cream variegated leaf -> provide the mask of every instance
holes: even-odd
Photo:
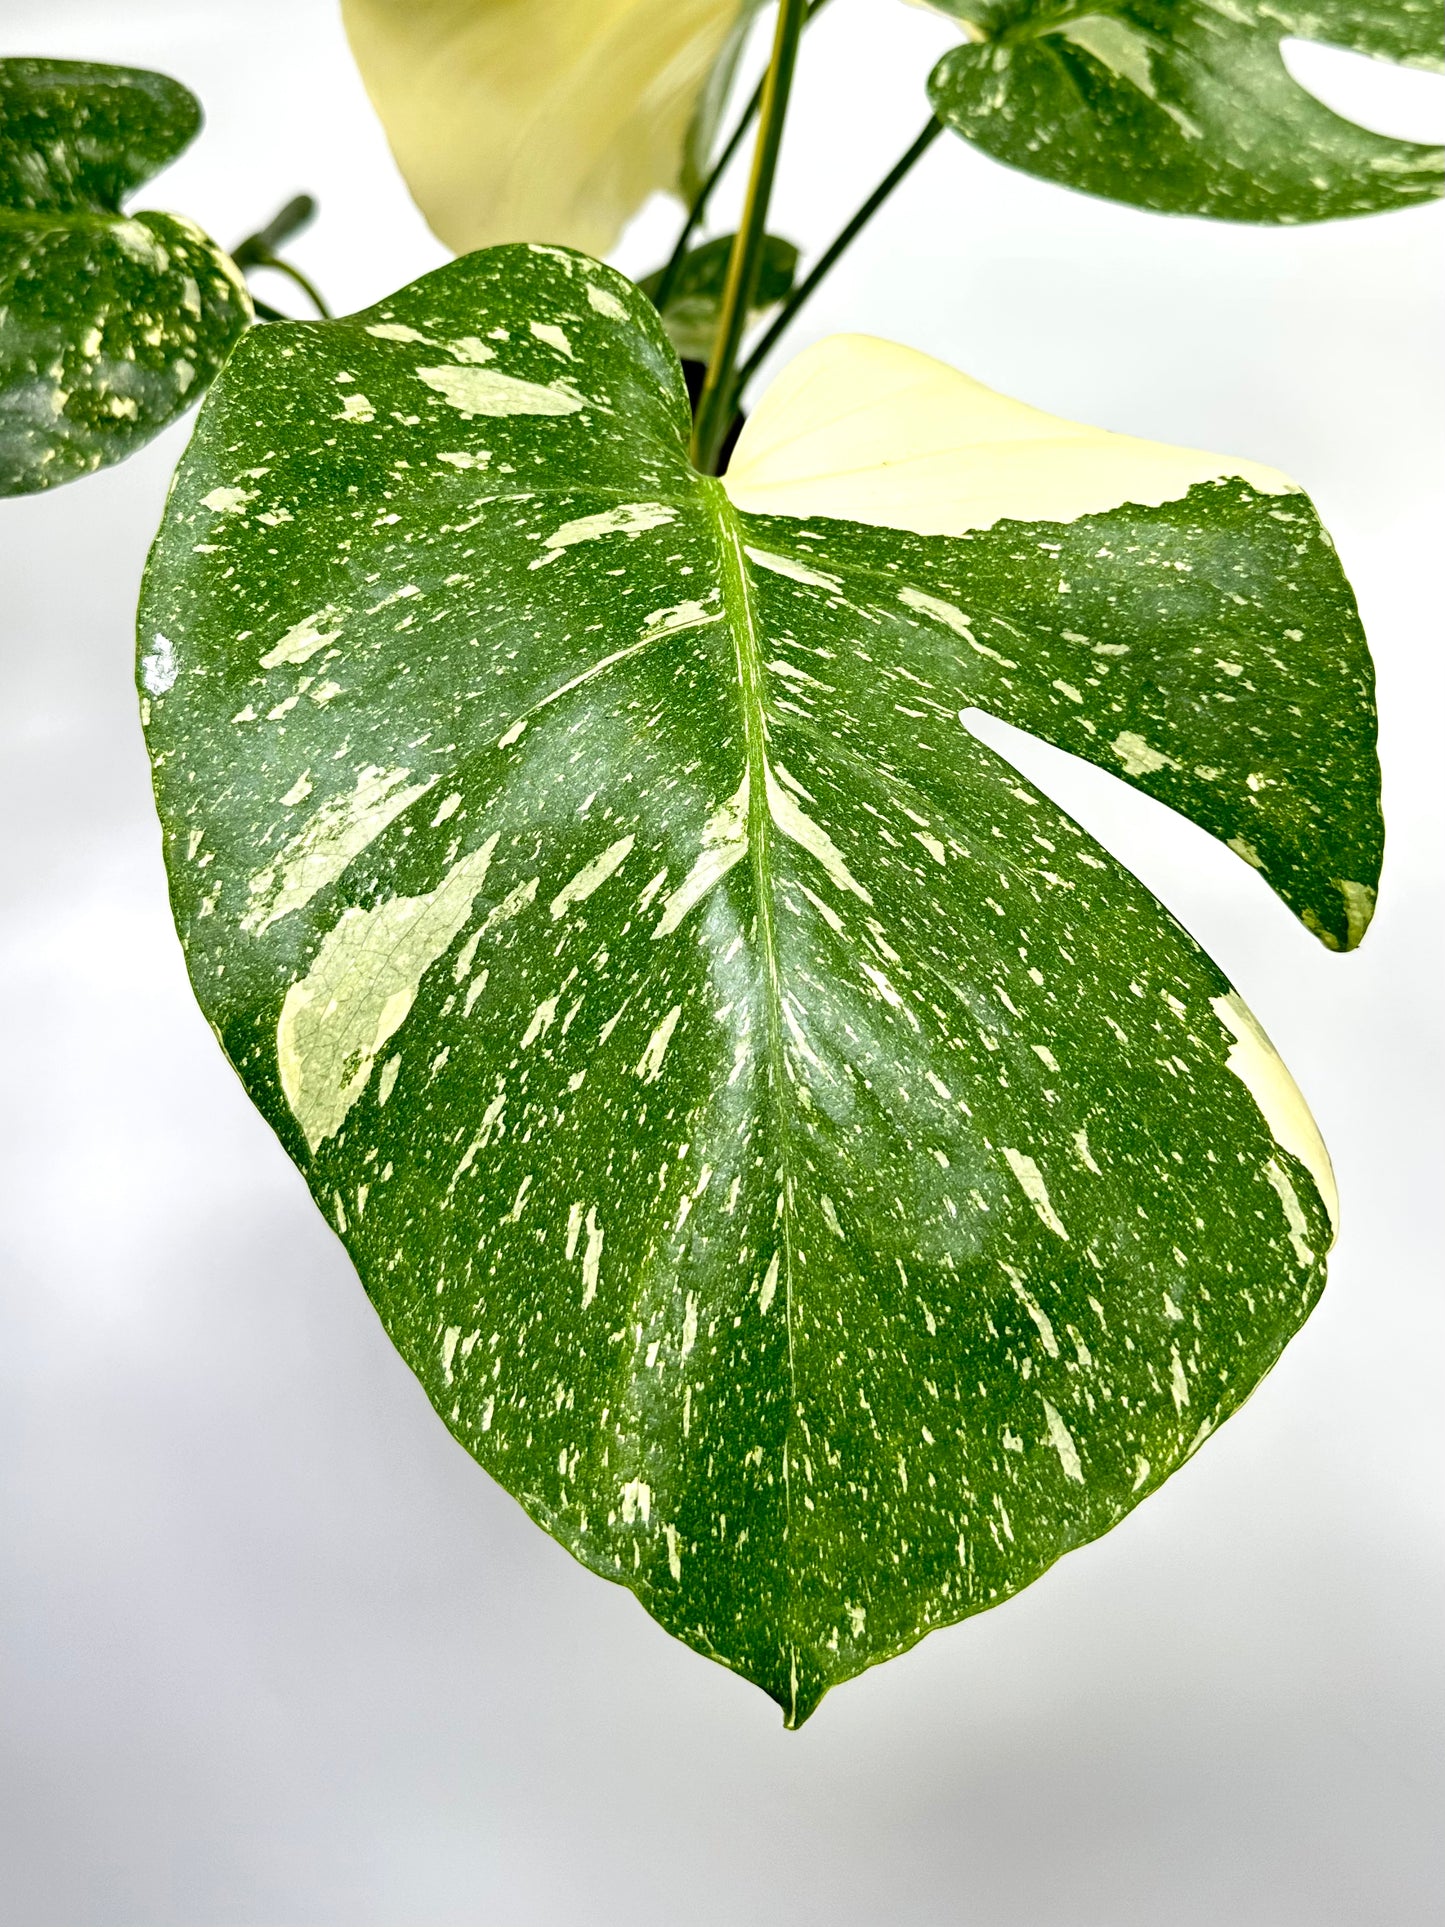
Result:
[[[767,1689],[797,1724],[832,1684],[1015,1592],[1149,1494],[1250,1394],[1318,1297],[1336,1209],[1327,1155],[1298,1091],[1237,992],[1147,890],[966,727],[983,708],[1095,760],[1229,840],[1329,943],[1359,940],[1381,852],[1369,661],[1340,565],[1305,496],[1272,470],[1087,431],[1010,402],[911,351],[846,337],[805,354],[760,402],[722,483],[691,468],[683,377],[655,310],[630,282],[581,254],[515,245],[466,257],[344,322],[268,326],[244,341],[203,410],[148,567],[140,618],[140,681],[175,911],[198,996],[227,1053],[350,1251],[383,1323],[454,1435],[584,1564],[631,1589],[670,1632]]]
[[[343,18],[358,65],[406,181],[434,233],[457,252],[518,240],[559,243],[605,254],[650,192],[676,187],[693,113],[746,0],[343,0]]]

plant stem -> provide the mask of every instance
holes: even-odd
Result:
[[[736,389],[735,361],[758,278],[770,199],[802,28],[807,14],[807,0],[780,0],[775,36],[760,109],[760,122],[744,209],[732,249],[711,359],[693,430],[692,460],[703,473],[711,474],[731,420]]]
[[[943,122],[931,118],[915,141],[862,204],[798,286],[761,339],[737,372],[736,389],[740,392],[817,287],[857,236],[944,129]]]
[[[287,276],[303,291],[315,306],[321,318],[331,319],[331,311],[318,291],[306,276],[291,264],[276,256],[268,254],[260,257],[255,264]]]
[[[730,164],[759,110],[766,80],[766,75],[758,84],[689,209],[684,224],[672,253],[664,268],[655,298],[659,312],[663,311],[672,292],[692,238],[703,218],[715,188]],[[803,26],[808,26],[829,0],[811,0]]]
[[[317,204],[312,196],[304,194],[295,197],[281,208],[264,227],[249,235],[232,250],[232,259],[243,272],[264,266],[287,276],[308,296],[322,318],[331,318],[329,308],[312,283],[298,270],[277,255],[276,250],[313,221],[317,211]],[[266,307],[265,319],[282,318],[277,311],[252,301],[258,314]]]
[[[675,247],[664,268],[654,300],[659,312],[664,311],[687,253],[693,235],[700,224],[713,191],[738,149],[760,106],[765,82],[760,81],[689,210]]]

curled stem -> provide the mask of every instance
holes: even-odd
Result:
[[[286,276],[303,291],[316,308],[319,316],[328,319],[332,318],[330,309],[319,292],[308,278],[290,263],[274,255],[268,255],[257,260],[254,265],[265,267]]]
[[[278,256],[277,250],[311,223],[317,213],[317,203],[311,195],[301,194],[287,202],[266,225],[244,239],[232,252],[232,259],[243,272],[263,267],[286,275],[304,292],[322,318],[331,318],[329,307],[311,281],[299,270]],[[253,302],[259,315],[266,308],[265,319],[280,318],[275,310]]]

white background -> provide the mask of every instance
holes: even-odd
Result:
[[[0,508],[0,1081],[0,1918],[6,1927],[773,1927],[1414,1927],[1441,1918],[1445,1516],[1442,1512],[1440,658],[1442,260],[1440,208],[1290,232],[1170,220],[1085,199],[1008,172],[945,139],[809,309],[791,348],[844,326],[899,338],[1037,404],[1116,429],[1249,455],[1288,470],[1312,491],[1356,584],[1378,663],[1390,846],[1378,918],[1361,954],[1329,956],[1227,851],[1106,776],[999,729],[1022,765],[1135,867],[1239,983],[1300,1078],[1335,1155],[1346,1220],[1323,1305],[1242,1415],[1111,1537],[1070,1557],[1021,1598],[840,1689],[795,1737],[760,1693],[668,1640],[629,1597],[574,1566],[452,1442],[384,1337],[343,1252],[219,1054],[189,995],[168,912],[131,678],[134,591],[186,425],[119,470]],[[230,245],[299,188],[319,195],[322,219],[294,251],[342,309],[370,302],[445,258],[407,199],[347,55],[333,0],[5,0],[0,49],[158,66],[201,96],[209,129],[141,203],[183,210]],[[887,0],[838,0],[808,41],[773,226],[816,249],[922,124],[924,75],[954,30]],[[1297,69],[1384,130],[1440,137],[1437,82],[1320,55]],[[644,213],[618,258],[639,273],[665,253],[676,217],[660,201]]]

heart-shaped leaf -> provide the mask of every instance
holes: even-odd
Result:
[[[1146,208],[1249,222],[1292,223],[1383,211],[1441,195],[1443,150],[1374,134],[1335,115],[1290,76],[1281,53],[1281,40],[1297,36],[1425,68],[1442,66],[1442,14],[1437,0],[1328,0],[1296,7],[1269,0],[930,0],[931,5],[963,22],[977,38],[940,61],[929,82],[930,99],[938,117],[998,160],[1065,185]]]
[[[200,108],[183,86],[159,74],[124,68],[31,59],[0,60],[0,494],[32,492],[74,479],[133,453],[198,398],[252,315],[240,272],[193,224],[175,215],[122,212],[123,200],[186,147],[200,127]]]
[[[1346,582],[1306,499],[1271,470],[1084,430],[1007,401],[913,352],[846,337],[801,357],[754,414],[726,485],[691,468],[682,377],[657,315],[635,287],[593,260],[551,248],[506,247],[458,260],[355,318],[254,331],[210,395],[177,478],[142,594],[140,677],[175,910],[197,993],[230,1058],[339,1231],[390,1334],[456,1437],[583,1563],[630,1588],[669,1631],[763,1686],[798,1723],[832,1684],[1026,1585],[1064,1551],[1102,1533],[1178,1466],[1267,1372],[1321,1289],[1334,1205],[1327,1156],[1290,1078],[1228,982],[1142,886],[963,725],[980,705],[1090,756],[1228,836],[1330,940],[1354,942],[1367,919],[1380,853],[1368,660]]]
[[[746,0],[343,0],[343,18],[358,66],[411,192],[437,237],[459,252],[517,239],[562,243],[605,254],[650,192],[675,188],[682,167],[685,138],[699,99]]]
[[[712,352],[734,236],[728,234],[705,243],[684,256],[662,314],[664,326],[680,358],[706,364]],[[798,257],[796,245],[770,234],[764,237],[755,298],[749,314],[749,326],[763,319],[792,293]],[[642,291],[655,300],[664,275],[661,269],[641,280]]]

